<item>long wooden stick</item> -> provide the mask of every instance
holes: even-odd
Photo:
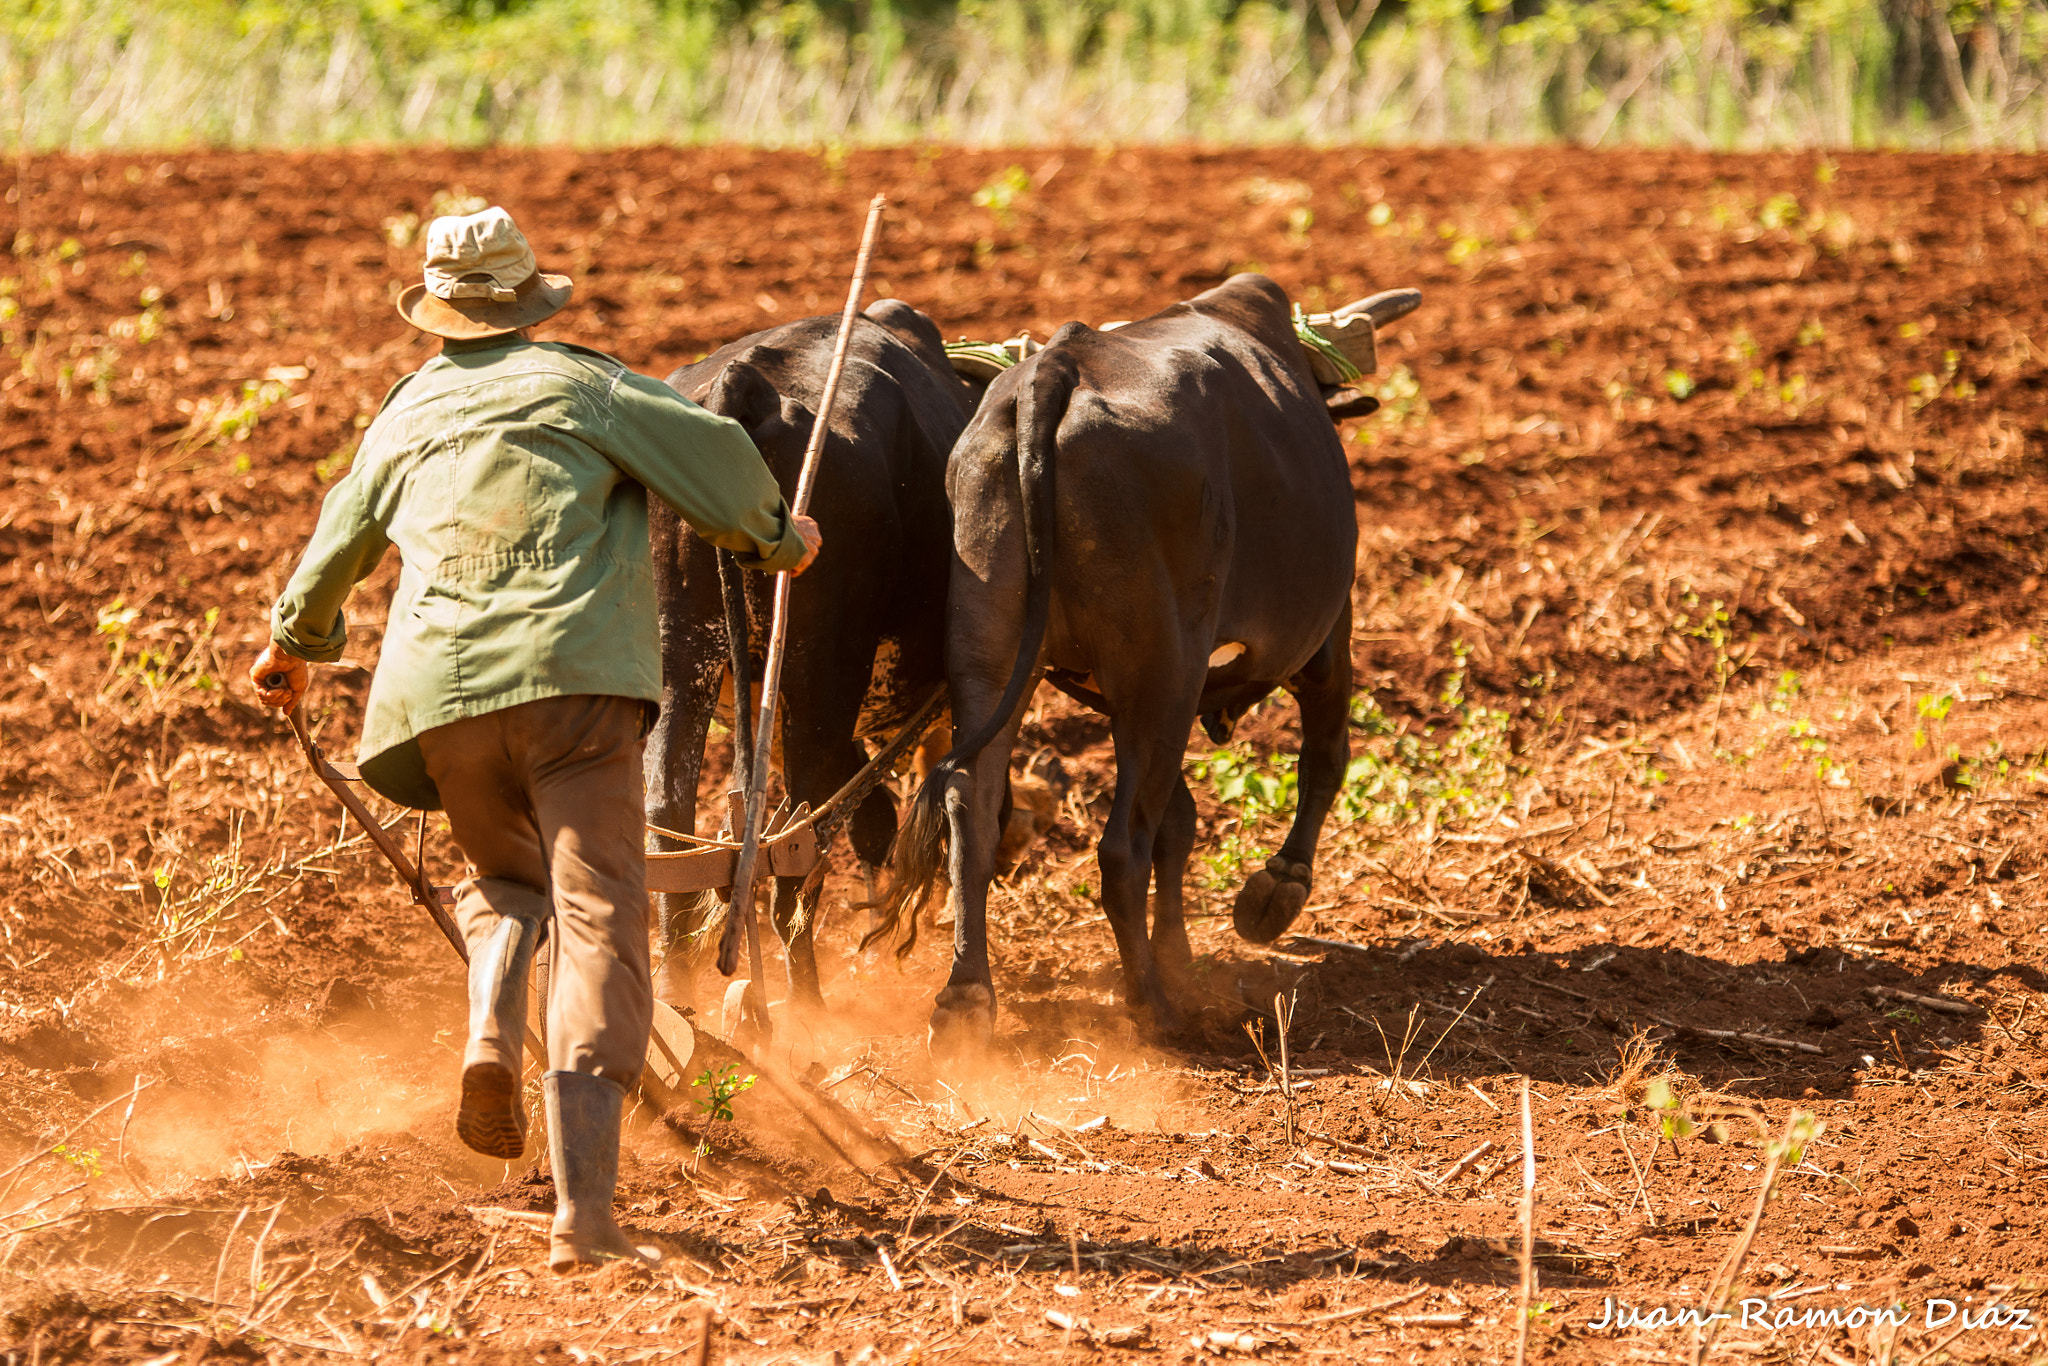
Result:
[[[465,964],[470,960],[466,942],[432,885],[356,794],[348,786],[346,780],[329,764],[307,730],[301,709],[295,706],[286,718],[312,771],[339,799],[405,883],[416,902],[422,906]]]
[[[1516,1366],[1522,1366],[1526,1359],[1531,1313],[1536,1281],[1533,1258],[1536,1164],[1534,1151],[1529,1079],[1525,1073],[1520,1079],[1520,1118],[1523,1153],[1523,1185],[1520,1215],[1521,1233],[1519,1290],[1517,1300],[1517,1326],[1514,1360]]]
[[[440,898],[439,892],[426,875],[423,866],[409,859],[312,739],[304,721],[302,708],[295,705],[286,718],[313,773],[338,797],[409,890],[415,901],[425,909],[465,966],[470,962],[466,940]],[[545,1067],[549,1055],[548,1048],[530,1024],[522,1024],[524,1043],[529,1053]],[[545,1018],[547,994],[545,984],[541,994],[541,1014]]]
[[[751,983],[743,999],[743,1021],[751,1005],[752,1022],[764,1043],[773,1035],[767,1012],[760,941],[752,887],[759,849],[761,816],[773,747],[775,710],[785,650],[792,575],[785,571],[778,573],[758,721],[753,730],[752,770],[746,789],[743,814],[744,834],[736,861],[725,944],[721,945],[720,966],[733,961],[732,938],[744,925]],[[792,506],[793,515],[803,515],[807,509],[866,276],[886,197],[878,193],[871,202],[834,350],[811,433]],[[736,706],[745,700],[735,695]]]

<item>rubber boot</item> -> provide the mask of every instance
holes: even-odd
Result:
[[[616,1186],[621,1125],[625,1095],[623,1087],[601,1077],[577,1072],[550,1071],[542,1078],[557,1204],[551,1240],[549,1266],[556,1273],[611,1260],[654,1262],[656,1258],[633,1244],[618,1226],[612,1213]]]
[[[517,1159],[525,1149],[526,1125],[521,1089],[528,978],[539,933],[538,923],[521,917],[505,915],[480,941],[473,943],[469,972],[470,1036],[465,1052],[457,1132],[467,1146],[479,1153],[508,1160]]]

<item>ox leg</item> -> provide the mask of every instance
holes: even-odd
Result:
[[[806,879],[799,877],[777,877],[775,881],[771,921],[785,948],[785,960],[790,1004],[798,1011],[822,1009],[823,1004],[815,952],[816,910],[819,897],[817,887],[806,888]]]
[[[937,995],[927,1042],[933,1057],[943,1065],[964,1063],[986,1052],[992,1044],[996,1007],[986,923],[987,894],[994,872],[1009,765],[1023,706],[983,752],[953,774],[943,794],[948,840],[946,865],[951,886],[947,895],[955,922],[954,955],[948,981]]]
[[[1298,769],[1298,814],[1280,851],[1246,881],[1233,906],[1233,924],[1242,938],[1254,943],[1270,942],[1288,929],[1307,901],[1320,829],[1342,785],[1349,758],[1348,714],[1351,685],[1350,636],[1351,615],[1348,600],[1329,638],[1305,668],[1285,685],[1296,696],[1301,712],[1302,749]]]
[[[648,823],[684,833],[695,833],[695,805],[708,725],[715,702],[720,669],[716,655],[707,651],[703,659],[671,660],[659,718],[649,737],[644,759]],[[694,978],[702,946],[697,937],[706,919],[705,896],[697,893],[661,893],[654,898],[664,958],[655,990],[663,1001],[677,1008],[694,1005]],[[686,847],[682,842],[655,835],[650,840],[656,850],[671,851]],[[674,665],[686,662],[688,671],[678,678]]]
[[[857,861],[865,900],[869,907],[868,926],[872,929],[877,922],[878,911],[875,907],[879,890],[876,879],[876,870],[887,862],[889,850],[897,828],[897,815],[895,802],[887,784],[877,787],[854,813],[849,824],[848,837]],[[860,756],[860,766],[866,766],[865,754]]]
[[[1176,784],[1154,838],[1152,862],[1154,886],[1150,940],[1153,958],[1170,992],[1183,992],[1189,984],[1192,954],[1184,917],[1183,887],[1185,871],[1196,839],[1197,809],[1184,777]]]
[[[792,713],[784,729],[785,772],[794,802],[819,807],[866,764],[865,752],[857,742],[827,740],[833,732],[843,736],[852,732],[853,720],[835,709],[821,725],[804,724]],[[800,877],[776,878],[771,920],[784,946],[790,1005],[798,1011],[822,1011],[824,1005],[816,953],[817,913],[821,898],[823,872],[814,883]],[[850,822],[849,838],[865,863],[886,860],[895,822],[893,804],[887,794],[877,791],[856,810]],[[814,687],[806,690],[813,695],[822,690]]]
[[[1168,706],[1139,706],[1120,713],[1112,729],[1118,776],[1115,797],[1097,850],[1104,908],[1115,936],[1124,973],[1127,1000],[1132,1009],[1148,1011],[1156,1030],[1169,1034],[1181,1028],[1181,1016],[1166,995],[1147,932],[1147,894],[1162,827],[1169,824],[1177,793],[1186,791],[1179,767],[1192,710]],[[1158,717],[1177,715],[1179,727],[1158,725]],[[1179,890],[1177,875],[1167,889],[1177,903]]]

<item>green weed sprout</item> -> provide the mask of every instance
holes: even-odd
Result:
[[[988,209],[1000,225],[1007,229],[1014,225],[1014,206],[1031,188],[1031,176],[1020,166],[1012,165],[976,190],[970,198],[974,206]]]
[[[79,1169],[89,1178],[100,1178],[103,1174],[100,1151],[92,1149],[76,1148],[66,1144],[59,1144],[51,1149],[52,1154]]]
[[[737,1095],[752,1088],[758,1079],[755,1075],[738,1076],[736,1065],[729,1062],[715,1072],[709,1066],[691,1084],[692,1088],[700,1086],[708,1088],[708,1097],[694,1101],[695,1106],[712,1122],[732,1122],[736,1116],[731,1102]],[[699,1142],[696,1154],[700,1159],[709,1152],[708,1140]]]

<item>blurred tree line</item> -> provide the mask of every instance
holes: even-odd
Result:
[[[818,143],[936,138],[965,141],[1145,140],[1490,141],[1668,142],[1695,145],[2042,145],[2048,60],[2047,0],[0,0],[0,126],[11,141],[37,146],[182,143],[295,144],[371,140],[610,142],[699,139]]]

